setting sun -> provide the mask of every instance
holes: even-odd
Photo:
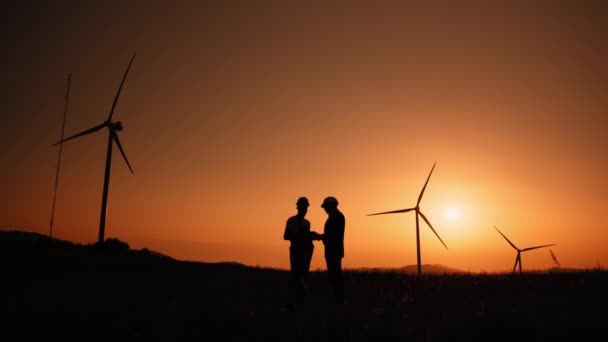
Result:
[[[444,214],[447,221],[454,222],[460,221],[462,217],[462,211],[460,207],[455,205],[449,205],[445,210]]]

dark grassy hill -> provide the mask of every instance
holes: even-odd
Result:
[[[285,311],[288,273],[281,270],[254,268],[232,263],[204,263],[179,261],[147,250],[131,250],[120,241],[113,241],[105,245],[82,245],[14,232],[0,232],[0,310],[2,326],[0,333],[3,341],[47,338],[84,341],[167,341],[171,340],[222,341],[365,341],[379,339],[383,341],[453,341],[457,340],[516,341],[599,340],[606,339],[608,273],[601,270],[560,273],[536,273],[523,275],[461,274],[415,276],[399,271],[350,271],[345,273],[348,304],[340,307],[333,304],[324,272],[313,272],[306,305],[296,312]]]

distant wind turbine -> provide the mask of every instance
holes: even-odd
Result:
[[[98,242],[100,243],[104,241],[105,224],[106,220],[106,214],[108,191],[113,143],[115,142],[131,172],[134,173],[132,168],[122,148],[117,132],[123,130],[122,122],[112,122],[112,117],[124,83],[135,58],[135,54],[134,53],[123,77],[115,97],[107,120],[101,124],[65,139],[58,142],[52,146],[62,143],[81,136],[93,133],[105,127],[107,127],[109,131],[109,136],[108,140],[104,182],[101,209]]]
[[[527,251],[542,248],[556,245],[557,244],[553,244],[538,246],[532,247],[521,249],[521,250],[512,243],[498,228],[494,227],[503,237],[516,251],[517,249],[517,254],[513,270],[512,272],[514,273],[516,269],[518,264],[519,264],[519,272],[521,275],[522,271],[521,258],[521,253]]]
[[[417,256],[417,271],[419,276],[421,273],[421,254],[420,249],[419,226],[419,216],[424,220],[433,232],[441,242],[447,250],[448,249],[446,245],[434,229],[429,221],[426,217],[420,210],[419,206],[423,195],[432,173],[435,167],[436,163],[435,162],[420,193],[415,207],[411,208],[391,211],[377,213],[366,215],[369,216],[389,214],[404,213],[411,211],[416,211],[416,234]]]
[[[60,169],[61,160],[62,156],[62,144],[59,144],[58,158],[56,170],[56,175],[55,179],[54,192],[52,204],[52,211],[50,221],[50,226],[49,237],[52,237],[55,210],[58,185]],[[64,136],[65,125],[68,107],[71,79],[71,74],[69,72],[67,82],[67,87],[64,107],[63,120],[60,139],[63,140]]]

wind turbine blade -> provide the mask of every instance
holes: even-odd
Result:
[[[522,250],[522,252],[525,251],[536,249],[552,246],[557,245],[555,244],[549,244],[551,245],[547,245],[532,247],[526,248]]]
[[[67,85],[66,94],[64,108],[64,112],[62,126],[61,135],[60,139],[63,140],[64,138],[64,133],[66,120],[68,109],[70,91],[71,81],[71,73],[68,74]]]
[[[408,212],[416,209],[414,208],[408,208],[410,209],[405,209],[390,211],[377,213],[365,215],[368,216],[380,215],[387,214],[403,213]]]
[[[417,205],[418,207],[420,203],[423,195],[424,193],[429,180],[434,169],[436,164],[436,162],[435,162],[432,168],[421,192],[418,199],[416,207]]]
[[[121,92],[123,86],[132,64],[136,55],[134,54],[129,64],[123,77],[116,95],[113,103],[111,109],[108,119],[108,121],[111,121],[115,108]]]
[[[494,227],[503,237],[513,248],[519,251],[519,249],[499,230],[497,229],[499,228]]]
[[[441,242],[447,250],[448,248],[447,246],[440,237],[432,226],[428,219],[425,216],[422,212],[418,211],[418,212],[423,219],[431,229],[433,232]]]
[[[90,134],[97,131],[106,126],[106,123],[104,123],[89,129],[77,134],[70,137],[62,140],[50,146],[54,146],[70,140],[84,135]]]
[[[52,204],[52,210],[50,222],[50,227],[49,236],[52,237],[53,228],[57,194],[61,162],[62,154],[62,144],[60,144],[58,154],[58,158],[56,170],[56,174],[54,188],[54,192]],[[65,102],[63,117],[60,139],[61,142],[64,138],[65,126],[68,108],[70,90],[71,80],[71,73],[68,74]]]
[[[119,139],[117,134],[112,129],[112,136],[124,159],[132,174],[134,174],[134,172],[130,164],[122,147]]]

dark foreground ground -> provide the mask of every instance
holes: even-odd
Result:
[[[209,264],[178,261],[148,252],[86,246],[77,247],[44,239],[17,241],[6,232],[0,232],[0,341],[40,340],[41,339],[91,341],[332,341],[554,341],[606,341],[608,336],[608,272],[600,270],[513,275],[430,275],[419,278],[401,273],[375,272],[346,272],[345,277],[348,303],[342,307],[333,304],[324,272],[313,273],[306,306],[295,312],[285,311],[287,271],[248,267],[236,264]]]

